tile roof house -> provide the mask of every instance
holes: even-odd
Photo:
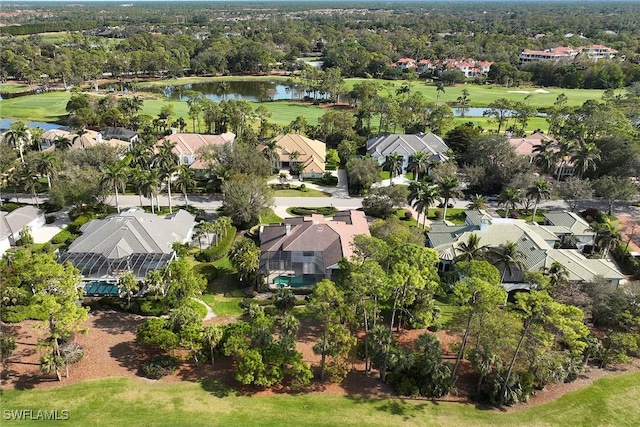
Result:
[[[440,137],[432,133],[427,134],[422,133],[418,134],[396,134],[376,136],[369,139],[366,144],[367,149],[367,153],[381,164],[385,162],[386,157],[396,152],[403,157],[403,170],[406,170],[411,156],[419,152],[424,152],[430,154],[432,162],[446,162],[449,158],[447,154],[449,148]]]
[[[19,208],[11,212],[0,211],[0,257],[12,246],[20,239],[20,233],[26,226],[33,230],[42,227],[45,223],[44,213],[40,209],[34,206],[28,205]]]
[[[167,140],[174,144],[174,153],[179,156],[180,164],[188,165],[193,169],[206,169],[206,166],[200,158],[201,151],[205,146],[214,145],[222,145],[228,143],[232,144],[234,142],[236,135],[230,132],[217,135],[207,135],[191,133],[173,133],[167,136],[162,140],[158,141],[158,144],[161,144],[163,140]]]
[[[98,145],[105,144],[118,149],[126,150],[130,149],[132,143],[126,140],[118,139],[116,138],[104,139],[101,133],[91,130],[84,130],[80,135],[65,131],[61,129],[57,129],[52,131],[48,131],[42,136],[47,135],[47,139],[44,139],[43,150],[48,151],[55,150],[55,139],[58,135],[63,136],[69,140],[71,144],[69,148],[71,150],[81,150]]]
[[[60,263],[70,262],[81,271],[86,290],[97,282],[104,281],[115,284],[122,273],[130,271],[140,280],[144,279],[150,270],[162,268],[169,264],[176,256],[172,245],[177,242],[186,243],[191,240],[194,224],[194,216],[182,209],[164,217],[146,213],[135,208],[124,212],[88,222],[81,229],[83,234],[70,245],[67,251],[61,253],[58,259]]]
[[[325,171],[326,153],[326,146],[323,142],[311,139],[298,134],[285,134],[274,138],[277,146],[278,165],[276,165],[278,169],[289,169],[291,164],[291,153],[298,152],[299,156],[297,162],[303,163],[302,176],[306,178],[318,178],[323,176]],[[258,145],[258,150],[261,151],[265,149],[265,145]]]
[[[99,136],[98,141],[101,142],[104,140],[116,139],[126,141],[130,143],[134,143],[138,141],[138,132],[120,127],[107,127],[107,128],[99,132]]]
[[[625,277],[613,263],[604,259],[588,259],[578,249],[558,249],[563,239],[570,234],[577,233],[577,237],[587,239],[588,233],[584,228],[584,221],[569,212],[549,212],[548,222],[556,225],[541,225],[517,219],[493,218],[483,210],[475,211],[466,211],[466,220],[464,225],[456,225],[443,221],[433,222],[427,236],[427,246],[436,249],[440,255],[439,270],[448,271],[459,253],[457,248],[460,243],[466,242],[471,234],[476,234],[480,239],[479,245],[494,248],[507,242],[515,242],[519,250],[525,254],[523,261],[526,271],[543,271],[556,261],[561,263],[569,273],[568,281],[585,282],[593,280],[595,276],[601,276],[616,285],[624,281]],[[505,273],[504,282],[513,284],[522,282],[524,272],[518,270],[512,275]]]
[[[356,235],[370,235],[366,217],[362,211],[351,210],[336,213],[332,220],[320,215],[313,215],[306,217],[286,218],[284,224],[260,227],[260,246],[261,250],[260,271],[267,276],[267,283],[275,287],[284,285],[296,287],[310,286],[325,278],[331,278],[332,272],[338,268],[338,262],[343,258],[349,258],[352,254],[351,242]]]
[[[557,152],[558,150],[558,141],[540,132],[535,132],[528,136],[523,138],[509,138],[508,141],[510,145],[514,148],[517,154],[528,157],[530,162],[534,162],[534,159],[537,154],[535,151],[536,146],[546,144],[550,144],[552,151]],[[575,168],[571,161],[567,161],[559,160],[555,168],[554,175],[559,176],[560,179],[564,179],[573,176]]]

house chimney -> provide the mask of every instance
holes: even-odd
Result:
[[[291,224],[287,223],[285,224],[286,236],[289,236],[291,232]]]
[[[173,127],[172,129],[171,127],[171,134],[177,134],[177,128]]]
[[[484,231],[483,232],[487,230],[489,225],[490,225],[490,221],[486,219],[482,219],[480,222],[480,231]]]

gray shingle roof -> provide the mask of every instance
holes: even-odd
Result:
[[[410,156],[418,152],[426,152],[440,159],[447,159],[446,154],[449,148],[440,137],[432,133],[427,134],[420,134],[412,135],[408,134],[402,135],[398,134],[384,135],[372,138],[367,141],[367,153],[375,157],[386,156],[390,155],[395,152],[403,155]]]
[[[194,222],[194,217],[188,212],[181,210],[170,216],[162,217],[137,210],[110,216],[104,219],[91,221],[82,227],[83,234],[70,245],[68,252],[76,253],[98,253],[110,259],[116,259],[133,254],[156,253],[172,254],[173,250],[171,245],[175,242],[183,242],[189,238]]]
[[[552,211],[544,214],[546,221],[553,226],[566,227],[575,235],[587,235],[594,234],[587,221],[586,221],[577,214],[573,212],[563,211]]]

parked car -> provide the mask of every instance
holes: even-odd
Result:
[[[448,203],[447,206],[448,209],[450,209],[454,207],[454,204],[452,203]],[[440,203],[438,206],[438,208],[444,208],[444,203]]]

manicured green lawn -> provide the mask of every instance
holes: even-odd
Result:
[[[83,382],[64,387],[34,390],[5,390],[2,397],[2,410],[67,410],[70,418],[62,424],[76,426],[173,426],[178,425],[201,426],[280,426],[285,425],[308,426],[570,426],[640,426],[640,373],[632,373],[597,380],[592,386],[566,395],[551,403],[509,413],[469,404],[402,399],[369,399],[356,394],[344,396],[322,393],[265,396],[239,395],[232,390],[209,379],[203,382],[189,381],[175,383],[137,379],[113,378]],[[3,422],[10,426],[33,425],[33,421],[12,421]]]
[[[17,97],[0,101],[0,108],[2,111],[2,116],[11,118],[47,122],[59,122],[67,113],[65,108],[70,96],[68,92],[50,92],[42,94]]]
[[[518,209],[519,218],[527,221],[531,221],[531,216],[533,212],[533,209],[531,209],[527,212],[523,209]],[[547,210],[538,209],[534,218],[534,221],[538,223],[542,223],[546,220],[543,215]],[[504,217],[505,211],[504,209],[496,209],[496,213],[502,217]]]
[[[465,217],[464,211],[467,209],[459,208],[448,208],[446,220],[452,222],[452,223],[461,225],[465,223],[466,215]],[[428,212],[428,219],[434,221],[438,220],[442,220],[442,217],[436,217],[435,211],[439,211],[442,215],[444,212],[444,208],[430,208]]]
[[[449,303],[444,301],[436,300],[435,305],[441,309],[440,315],[437,321],[439,323],[444,327],[448,327],[453,318],[454,314],[460,310],[460,306]]]
[[[326,193],[322,191],[309,188],[306,188],[306,191],[301,191],[297,189],[292,189],[274,190],[274,197],[330,197],[330,194]]]
[[[268,213],[261,215],[260,219],[260,223],[263,224],[279,224],[283,222],[283,218],[279,217],[273,210],[269,209]]]
[[[28,91],[30,86],[26,84],[12,83],[1,83],[0,86],[0,93],[18,93]]]
[[[202,295],[201,299],[211,307],[216,316],[225,317],[236,317],[242,315],[243,311],[240,307],[239,304],[243,297],[229,297],[218,294],[207,294]]]

